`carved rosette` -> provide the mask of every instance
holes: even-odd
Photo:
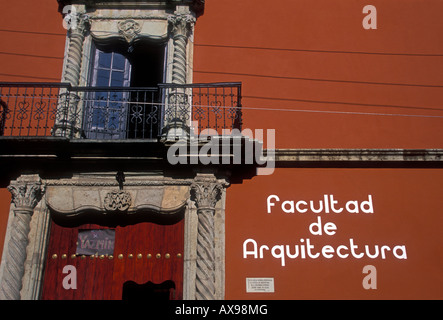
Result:
[[[141,24],[136,21],[132,19],[127,19],[127,20],[119,22],[117,26],[118,28],[119,33],[123,36],[128,43],[132,42],[135,38],[140,33],[141,29]]]
[[[132,201],[130,193],[123,191],[114,191],[107,193],[107,194],[104,199],[104,207],[106,211],[115,212],[124,212],[128,210],[132,203]]]
[[[191,195],[196,204],[198,217],[197,243],[196,278],[196,300],[214,300],[216,296],[215,277],[215,244],[214,240],[215,230],[214,220],[215,208],[217,202],[221,197],[222,187],[218,182],[205,181],[197,182],[191,185]]]
[[[20,291],[22,287],[22,280],[24,273],[24,264],[26,260],[26,250],[29,242],[28,237],[30,230],[30,223],[34,209],[41,199],[44,192],[44,187],[40,181],[31,182],[29,181],[17,181],[9,186],[8,189],[11,193],[13,202],[15,206],[13,219],[10,228],[10,238],[8,242],[7,249],[4,272],[0,286],[0,300],[21,300]]]

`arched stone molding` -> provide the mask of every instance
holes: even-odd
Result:
[[[91,25],[90,34],[95,42],[105,45],[111,42],[130,45],[136,42],[144,40],[154,42],[166,42],[168,38],[168,23],[166,14],[148,15],[139,15],[135,12],[125,12],[121,10],[112,11],[104,10],[90,17]]]
[[[46,204],[54,219],[59,223],[80,224],[86,220],[111,225],[124,225],[147,221],[159,221],[172,222],[182,220],[189,196],[189,187],[190,181],[172,180],[162,177],[148,177],[126,178],[123,191],[113,176],[104,174],[91,176],[85,175],[76,178],[47,181],[46,194]]]

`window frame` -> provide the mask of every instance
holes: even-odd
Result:
[[[107,52],[98,48],[93,42],[91,48],[91,66],[89,74],[89,86],[97,88],[97,91],[91,91],[87,93],[86,101],[85,124],[86,122],[85,134],[86,138],[107,139],[120,139],[125,138],[128,112],[128,106],[130,95],[128,91],[124,91],[123,88],[129,88],[130,86],[132,67],[128,58],[115,50]],[[123,75],[122,86],[113,86],[113,73],[119,73]],[[100,71],[105,71],[107,75],[107,80],[105,85],[97,86],[99,83],[99,75]],[[117,54],[123,58],[124,65],[123,68],[115,66],[114,62]],[[110,55],[110,60],[105,66],[101,65],[101,54]]]

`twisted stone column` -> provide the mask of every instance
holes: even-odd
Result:
[[[28,237],[32,215],[35,207],[41,199],[44,189],[40,181],[26,181],[26,179],[19,180],[11,184],[8,188],[12,195],[12,200],[15,206],[13,219],[10,228],[10,238],[7,247],[6,259],[2,279],[0,286],[0,300],[21,300],[20,291],[22,287],[22,280],[24,273],[24,265],[27,256],[26,251],[29,242]]]
[[[69,41],[65,61],[65,65],[62,82],[66,82],[73,86],[79,86],[83,52],[83,44],[87,33],[89,29],[89,20],[87,15],[83,13],[78,13],[76,12],[71,14],[71,27],[68,31],[68,37]],[[56,136],[62,136],[71,138],[80,131],[81,125],[81,113],[78,109],[80,98],[77,94],[69,91],[64,92],[60,92],[60,98],[57,110],[56,125],[55,123],[53,134]]]
[[[214,300],[216,296],[215,275],[215,245],[214,238],[215,228],[214,223],[215,205],[221,196],[222,188],[221,184],[217,183],[215,179],[201,180],[197,180],[191,187],[191,192],[192,200],[194,200],[197,208],[198,222],[197,239],[196,282],[196,300]]]
[[[73,86],[78,86],[80,78],[80,74],[82,58],[83,54],[83,45],[85,38],[87,32],[89,28],[89,20],[87,15],[82,13],[74,13],[71,18],[75,20],[75,22],[70,24],[74,27],[72,27],[68,30],[68,34],[69,42],[67,51],[66,64],[63,76],[64,81],[68,82]]]
[[[172,79],[172,83],[180,85],[187,83],[187,42],[196,18],[187,12],[178,11],[168,17],[173,43]],[[188,94],[186,88],[176,87],[168,89],[165,93],[167,100],[165,111],[165,132],[168,139],[175,140],[176,137],[186,137],[185,131],[189,126],[188,122],[190,113],[190,106]]]
[[[186,47],[188,38],[194,24],[196,20],[191,14],[185,13],[176,12],[175,14],[168,17],[169,22],[171,27],[172,36],[174,48],[173,56],[172,73],[172,83],[177,84],[186,84]]]

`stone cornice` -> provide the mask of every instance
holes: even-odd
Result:
[[[385,166],[390,167],[402,167],[406,166],[423,167],[443,167],[443,149],[278,149],[274,150],[265,150],[264,154],[269,156],[269,160],[274,160],[276,167],[293,167],[308,166],[312,167],[319,166],[338,166],[336,167],[357,166],[367,167],[374,166],[381,167]]]
[[[59,11],[61,12],[63,7],[66,5],[77,4],[84,5],[88,8],[107,8],[111,9],[114,8],[118,9],[120,8],[151,9],[172,9],[178,5],[189,5],[192,10],[194,11],[197,16],[202,15],[204,11],[205,0],[159,0],[155,1],[119,0],[56,0],[59,4]]]

